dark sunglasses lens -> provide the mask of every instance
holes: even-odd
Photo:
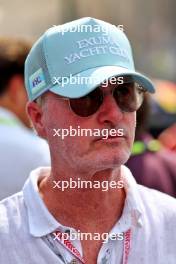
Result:
[[[70,104],[71,108],[74,112],[76,114],[82,117],[87,117],[95,113],[99,108],[103,100],[103,92],[99,89],[101,88],[98,88],[96,89],[87,95],[83,97],[75,99],[70,99]]]
[[[136,82],[126,82],[128,83],[124,83],[116,88],[115,89],[113,94],[116,101],[116,102],[122,111],[127,112],[133,112],[138,110],[142,103],[143,102],[144,92]]]

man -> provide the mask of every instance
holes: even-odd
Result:
[[[30,101],[27,106],[29,115],[38,134],[49,142],[51,157],[51,168],[41,168],[32,172],[29,179],[24,186],[23,191],[1,202],[0,209],[1,218],[0,227],[0,262],[9,264],[14,263],[87,263],[91,264],[100,263],[156,263],[160,264],[165,263],[171,264],[175,262],[176,226],[175,228],[176,206],[175,199],[156,191],[137,185],[129,170],[123,165],[129,157],[134,138],[136,122],[136,111],[141,105],[144,91],[154,92],[154,87],[148,78],[134,71],[133,60],[130,45],[124,33],[111,24],[91,18],[83,18],[64,25],[51,28],[35,43],[26,61],[25,68],[25,81]],[[106,181],[110,184],[106,191],[102,190]],[[83,134],[84,129],[90,129],[88,135]],[[89,82],[79,82],[84,78],[88,78]],[[83,235],[88,235],[88,239],[82,239]],[[73,138],[73,128],[77,133]],[[105,131],[109,131],[106,138]]]
[[[168,149],[160,143],[160,141],[153,138],[149,130],[150,108],[151,103],[150,99],[149,94],[145,94],[142,106],[140,108],[137,112],[137,123],[135,135],[135,140],[133,145],[132,154],[131,156],[125,165],[129,168],[138,183],[143,185],[160,191],[176,197],[176,157],[175,153]],[[139,163],[140,167],[141,170],[139,170]]]
[[[22,187],[30,171],[35,168],[42,165],[50,165],[49,150],[45,141],[37,137],[30,128],[30,123],[25,110],[27,99],[27,95],[24,86],[24,63],[31,46],[28,42],[20,39],[6,38],[0,38],[0,200],[20,190]]]

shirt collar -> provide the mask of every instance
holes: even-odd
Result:
[[[122,166],[122,179],[123,181],[126,194],[126,196],[124,208],[121,219],[120,218],[121,221],[129,216],[129,221],[131,226],[139,224],[139,226],[142,226],[142,213],[144,210],[144,209],[141,198],[139,194],[138,187],[138,185],[132,174],[129,169],[125,166]]]
[[[125,166],[121,166],[122,179],[124,184],[124,188],[126,193],[126,197],[123,211],[121,216],[119,220],[114,226],[109,234],[109,238],[112,235],[125,232],[135,226],[142,227],[143,225],[143,215],[144,209],[138,189],[138,185],[135,180],[129,169]]]
[[[39,168],[31,172],[29,179],[26,182],[23,188],[24,201],[27,208],[29,225],[30,234],[36,237],[41,237],[53,232],[58,229],[62,232],[66,232],[64,231],[71,228],[62,225],[58,222],[56,220],[51,214],[48,210],[39,194],[38,183],[42,178],[41,174],[46,175],[46,169],[47,171],[51,168],[46,167],[44,168]],[[126,231],[134,225],[142,226],[142,213],[144,209],[142,204],[141,197],[139,196],[137,184],[129,169],[122,165],[122,178],[124,182],[124,186],[126,194],[126,198],[124,207],[123,212],[121,217],[117,223],[112,229],[110,233],[118,233]]]
[[[45,171],[49,169],[48,167],[44,168],[39,168],[31,172],[29,179],[26,182],[23,188],[24,201],[27,208],[29,227],[30,234],[36,237],[41,237],[53,232],[57,229],[62,227],[62,225],[56,221],[54,217],[52,215],[48,210],[39,194],[38,183],[38,181],[40,181],[42,177],[41,176],[44,172]]]

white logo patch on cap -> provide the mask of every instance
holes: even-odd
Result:
[[[31,75],[29,79],[30,89],[32,94],[35,94],[41,91],[46,84],[42,68],[40,68],[40,69],[35,72],[35,73]]]

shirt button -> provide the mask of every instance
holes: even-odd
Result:
[[[78,264],[77,260],[75,259],[74,259],[69,263],[72,264]]]
[[[66,229],[65,232],[66,233],[70,236],[70,230],[68,229]]]

